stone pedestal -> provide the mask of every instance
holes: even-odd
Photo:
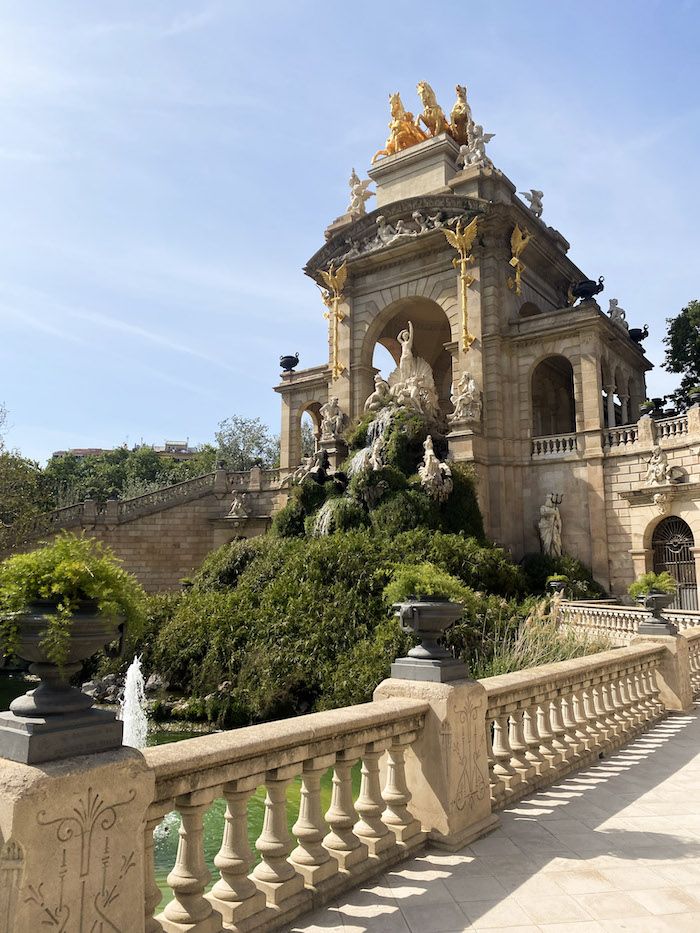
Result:
[[[333,438],[333,439],[321,441],[321,448],[327,452],[331,471],[335,471],[339,470],[346,459],[348,455],[348,449],[346,444],[339,438]]]
[[[483,686],[476,681],[465,679],[448,684],[411,681],[392,678],[381,683],[373,693],[376,700],[399,697],[428,701],[431,708],[426,717],[425,727],[406,754],[406,775],[412,798],[409,808],[427,831],[433,844],[451,850],[459,849],[498,826],[498,818],[491,810],[486,734],[487,695]]]
[[[690,662],[688,641],[681,635],[674,636],[655,632],[651,634],[640,634],[631,640],[631,644],[648,643],[659,643],[665,648],[664,659],[657,673],[657,683],[660,693],[660,698],[667,710],[689,712],[693,707],[693,693],[690,676]]]
[[[108,929],[141,933],[144,929],[144,815],[154,793],[154,777],[137,750],[123,748],[114,752],[50,763],[39,768],[2,760],[2,782],[0,786],[0,878],[2,882],[0,929],[5,933],[34,933],[42,929],[86,931]]]
[[[122,742],[123,724],[115,718],[115,713],[104,710],[91,709],[70,714],[51,716],[23,717],[8,711],[0,713],[0,755],[6,759],[31,765],[81,755],[98,753],[119,748]]]
[[[367,173],[376,183],[376,204],[378,208],[401,199],[424,195],[444,188],[457,172],[456,160],[459,153],[459,146],[448,134],[444,133],[419,143],[377,162]]]

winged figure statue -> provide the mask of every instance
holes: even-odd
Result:
[[[525,247],[534,236],[525,227],[522,231],[517,223],[512,233],[510,242],[512,253],[511,265],[516,266]]]
[[[477,233],[477,219],[476,217],[463,229],[461,220],[457,222],[455,232],[446,228],[442,228],[447,240],[452,247],[460,252],[460,256],[465,256],[470,252]]]
[[[537,218],[541,217],[543,210],[543,205],[542,201],[543,197],[543,192],[536,189],[530,189],[530,193],[524,192],[519,192],[529,203],[530,209]]]
[[[357,217],[366,214],[365,202],[370,198],[374,196],[375,192],[368,191],[367,188],[372,183],[372,179],[361,180],[353,167],[349,183],[351,190],[351,200],[346,212],[352,216]]]
[[[341,295],[347,276],[347,264],[345,260],[336,272],[334,265],[331,261],[328,271],[318,270],[329,290],[336,297]]]

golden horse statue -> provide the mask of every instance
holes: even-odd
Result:
[[[472,121],[471,110],[466,98],[466,87],[460,85],[456,85],[457,100],[451,111],[450,118],[451,122],[450,131],[452,136],[459,145],[467,145],[468,141],[468,129]]]
[[[442,108],[438,105],[435,94],[430,85],[425,81],[421,81],[417,86],[418,93],[424,106],[424,112],[418,116],[417,125],[421,120],[432,137],[444,132],[450,132],[450,126],[446,119]]]
[[[377,152],[372,159],[372,165],[382,155],[388,156],[396,153],[428,138],[428,134],[423,131],[417,124],[412,113],[405,110],[401,101],[399,93],[390,95],[390,104],[391,120],[389,124],[390,134],[386,144],[386,148]]]

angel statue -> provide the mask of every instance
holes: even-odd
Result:
[[[625,329],[628,330],[629,326],[626,321],[626,313],[624,309],[619,307],[618,300],[612,297],[609,301],[609,306],[608,313],[612,322]]]
[[[453,489],[453,482],[450,468],[446,463],[440,462],[434,451],[432,438],[429,434],[424,443],[425,454],[422,463],[417,466],[422,485],[428,494],[440,502],[444,502],[449,496]]]
[[[535,189],[530,189],[530,193],[524,192],[518,192],[529,202],[530,208],[535,217],[540,218],[543,211],[543,205],[542,201],[543,195],[542,191]]]
[[[351,217],[356,218],[366,214],[365,202],[376,193],[367,190],[368,186],[373,182],[370,178],[362,182],[353,167],[349,183],[351,190],[351,198],[350,203],[346,211]]]
[[[485,149],[486,144],[497,134],[487,134],[483,132],[483,126],[471,124],[468,131],[469,164],[481,167],[492,167],[493,164],[486,154]]]

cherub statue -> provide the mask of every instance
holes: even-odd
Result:
[[[472,121],[470,105],[467,102],[465,86],[456,85],[457,100],[453,107],[450,115],[451,125],[451,135],[460,146],[468,144],[468,129]]]
[[[421,212],[416,210],[412,213],[412,217],[416,224],[419,226],[418,235],[428,232],[431,228],[428,217],[427,219]]]
[[[481,417],[482,404],[481,395],[476,382],[469,371],[465,371],[460,377],[455,386],[451,399],[454,409],[448,417],[448,421],[453,424],[462,421],[479,421]]]
[[[453,482],[449,466],[445,462],[440,462],[434,451],[432,438],[429,434],[424,443],[425,452],[423,462],[417,467],[421,482],[427,493],[440,502],[444,502],[449,496],[453,488]]]
[[[485,150],[486,144],[497,134],[484,134],[482,125],[476,125],[472,124],[469,128],[469,138],[468,142],[469,152],[469,164],[484,167],[492,167],[492,162],[487,156]]]
[[[626,313],[624,309],[619,307],[618,300],[612,297],[609,301],[609,306],[608,313],[612,322],[625,329],[628,330],[629,326],[626,321]]]
[[[429,84],[425,81],[421,81],[417,86],[418,93],[424,106],[423,113],[419,115],[416,121],[417,127],[420,121],[423,123],[431,136],[436,136],[441,133],[450,131],[450,127],[445,117],[443,110],[438,104],[434,92]]]
[[[346,212],[355,218],[366,214],[365,202],[370,198],[376,193],[367,190],[368,186],[373,182],[370,178],[362,182],[353,167],[349,183],[351,190],[351,200]]]
[[[653,445],[651,452],[651,456],[648,463],[645,479],[647,483],[656,484],[664,484],[673,482],[673,469],[668,463],[666,454],[659,445]]]
[[[376,411],[383,407],[390,395],[389,385],[379,372],[374,376],[375,390],[367,399],[364,406],[365,412]]]
[[[543,205],[542,201],[543,195],[542,191],[535,189],[530,189],[530,193],[522,192],[518,192],[529,202],[530,208],[535,217],[540,218],[543,211]]]
[[[458,168],[464,169],[468,167],[470,163],[470,149],[468,143],[460,145],[459,153],[456,160],[456,164]]]
[[[414,231],[408,228],[404,220],[399,219],[396,224],[396,237],[412,237],[417,235],[417,231]]]
[[[348,420],[347,416],[339,406],[338,397],[331,397],[330,401],[320,407],[320,414],[322,419],[321,426],[321,432],[322,440],[335,440],[341,435],[347,424]]]
[[[390,104],[391,120],[389,124],[390,134],[386,144],[386,148],[377,152],[372,159],[372,165],[381,155],[388,156],[394,154],[428,138],[428,134],[419,127],[414,119],[414,115],[410,112],[405,110],[398,93],[390,95]]]

